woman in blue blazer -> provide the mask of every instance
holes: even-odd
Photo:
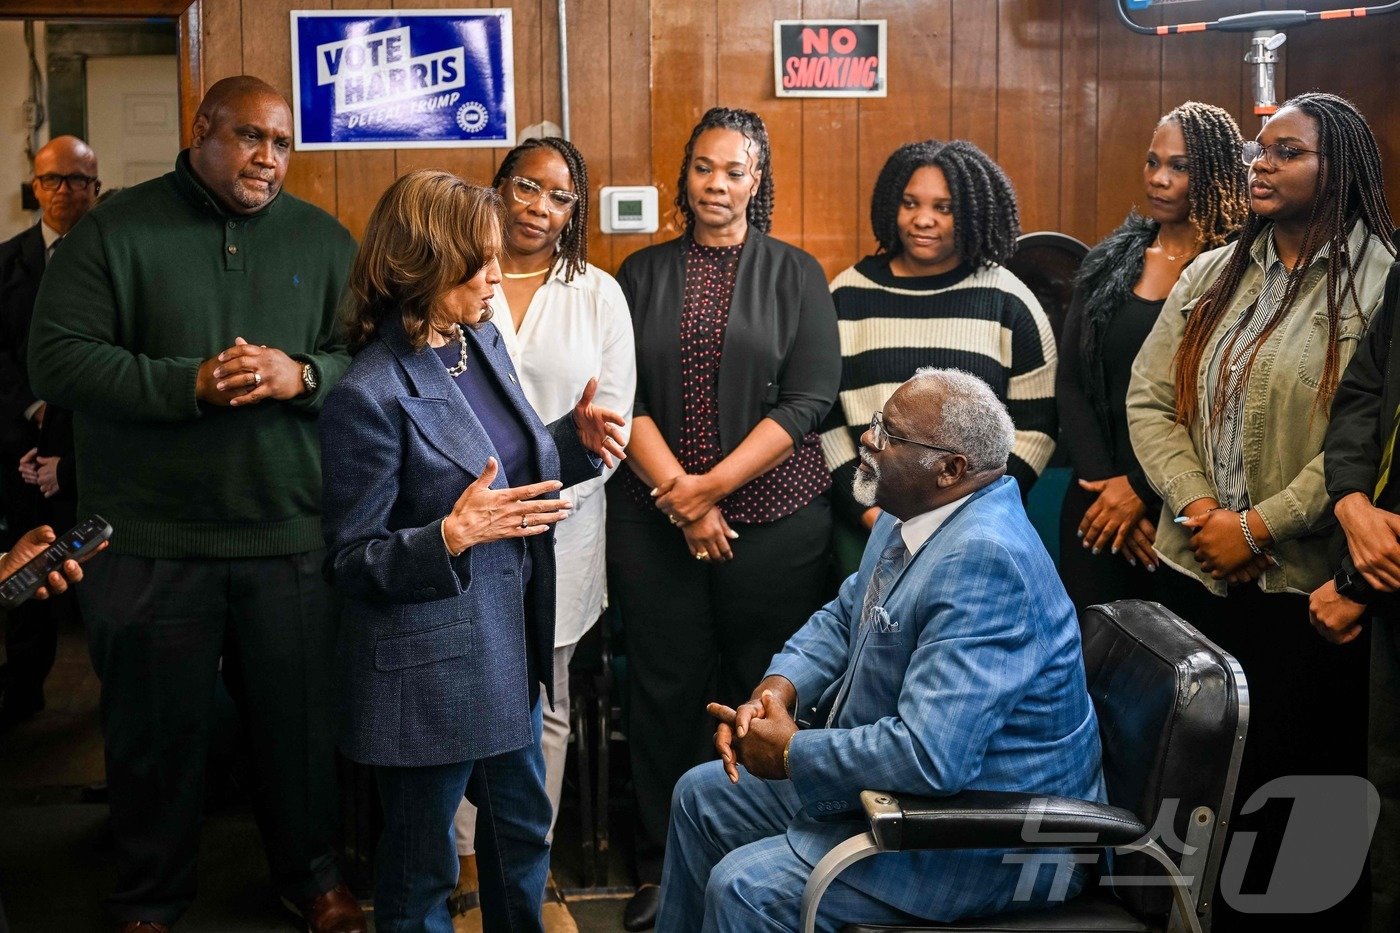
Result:
[[[487,929],[539,930],[551,809],[544,785],[539,684],[553,684],[554,568],[552,525],[569,513],[556,491],[584,480],[623,455],[622,417],[591,405],[596,379],[570,414],[545,427],[528,403],[489,313],[502,237],[498,196],[445,172],[421,171],[404,176],[386,191],[372,214],[351,274],[346,331],[355,361],[327,400],[320,420],[329,572],[346,605],[338,648],[343,750],[351,760],[375,766],[386,823],[377,863],[376,922],[379,931],[452,933],[446,900],[458,879],[451,820],[464,794],[479,808],[478,836],[483,914]]]

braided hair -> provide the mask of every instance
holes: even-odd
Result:
[[[708,110],[694,128],[685,147],[674,203],[677,210],[684,217],[686,233],[693,231],[695,220],[693,211],[688,201],[686,181],[696,141],[703,132],[712,129],[727,129],[739,132],[757,149],[754,171],[760,175],[759,187],[748,203],[746,214],[748,224],[763,233],[771,231],[771,217],[774,200],[774,188],[771,165],[771,148],[768,133],[761,117],[752,111],[722,107],[715,107]]]
[[[563,281],[570,282],[575,274],[584,274],[588,260],[589,184],[585,160],[575,146],[563,137],[530,137],[507,152],[492,180],[492,187],[499,189],[501,183],[511,177],[520,158],[527,152],[535,150],[552,150],[562,158],[567,167],[574,190],[578,195],[572,214],[561,232],[554,261],[563,260]]]
[[[1157,126],[1175,122],[1184,137],[1189,168],[1188,218],[1195,230],[1198,249],[1209,250],[1226,245],[1243,224],[1249,208],[1246,192],[1247,169],[1240,159],[1242,136],[1234,118],[1222,108],[1195,101],[1187,101],[1164,115]]]
[[[1369,237],[1354,257],[1347,250],[1348,233],[1358,220],[1394,255],[1390,238],[1394,225],[1384,195],[1384,184],[1377,142],[1364,118],[1349,101],[1328,93],[1306,93],[1287,100],[1279,110],[1291,107],[1313,119],[1318,131],[1318,189],[1310,209],[1298,261],[1288,275],[1287,284],[1276,311],[1250,349],[1242,378],[1246,381],[1257,354],[1295,302],[1314,257],[1326,245],[1333,260],[1327,263],[1326,284],[1328,335],[1323,372],[1313,411],[1327,410],[1341,373],[1338,341],[1343,301],[1348,295],[1360,310],[1360,299],[1355,290],[1355,276],[1370,244]],[[1174,386],[1177,403],[1176,423],[1187,424],[1198,412],[1197,375],[1210,340],[1251,262],[1251,248],[1259,236],[1270,231],[1270,221],[1250,210],[1233,251],[1223,270],[1202,296],[1190,317],[1174,358]],[[1212,404],[1212,413],[1223,411],[1228,380],[1222,380]]]
[[[893,258],[903,251],[897,220],[905,188],[915,171],[924,167],[936,167],[943,171],[951,197],[954,222],[954,246],[961,261],[976,266],[1005,263],[1014,253],[1020,231],[1018,210],[1014,188],[1002,169],[977,146],[965,140],[942,142],[927,140],[901,146],[887,160],[876,181],[871,204],[871,225],[881,253]]]

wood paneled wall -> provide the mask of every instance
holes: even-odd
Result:
[[[1244,35],[1212,33],[1159,38],[1136,35],[1118,24],[1111,0],[568,0],[572,135],[589,162],[593,192],[603,184],[655,184],[661,189],[663,238],[676,232],[670,208],[687,133],[705,109],[718,103],[755,109],[765,117],[772,138],[776,197],[775,234],[810,250],[832,275],[872,248],[867,205],[875,176],[891,150],[903,142],[927,137],[971,139],[1000,161],[1017,185],[1024,230],[1054,229],[1094,242],[1117,224],[1141,193],[1140,159],[1160,113],[1191,97],[1220,105],[1234,113],[1248,137],[1256,132]],[[1314,88],[1332,91],[1355,99],[1381,138],[1394,206],[1400,201],[1400,15],[1292,29],[1280,78],[1280,96]],[[889,97],[864,101],[778,98],[773,95],[772,20],[801,17],[888,19]],[[294,155],[288,189],[330,210],[358,235],[378,195],[396,175],[424,166],[447,168],[484,184],[503,152],[497,149],[301,152]],[[199,9],[201,82],[240,72],[259,75],[290,94],[289,10],[388,7],[383,0],[202,0]],[[519,127],[560,118],[555,0],[512,0]],[[1202,0],[1165,7],[1178,23],[1263,6],[1322,9],[1342,4],[1293,0]],[[590,245],[592,261],[609,270],[652,237],[595,234]],[[503,6],[505,0],[396,0],[404,8]]]

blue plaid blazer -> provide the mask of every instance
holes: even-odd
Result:
[[[533,740],[529,655],[533,655],[539,680],[551,686],[555,613],[553,532],[477,545],[453,559],[441,537],[441,520],[496,452],[486,432],[433,350],[412,348],[397,320],[390,320],[377,339],[361,350],[326,400],[319,422],[322,446],[323,524],[328,546],[327,573],[345,599],[337,651],[340,742],[347,757],[366,764],[401,766],[435,765],[483,758],[522,748]],[[496,327],[467,328],[533,443],[538,476],[571,485],[597,475],[601,464],[582,446],[570,414],[546,428],[526,399]],[[522,580],[523,548],[529,547],[533,570],[528,586]],[[492,486],[505,487],[505,475],[498,474]]]
[[[877,624],[863,634],[859,621],[864,594],[895,520],[887,514],[876,523],[859,570],[845,581],[837,598],[817,612],[774,659],[768,673],[782,675],[797,687],[800,709],[817,705],[820,724],[848,669],[850,682],[831,728],[802,729],[789,749],[792,783],[804,806],[786,833],[795,851],[813,865],[830,847],[853,834],[853,824],[840,819],[859,809],[860,790],[877,789],[924,795],[947,795],[967,789],[1020,791],[1105,800],[1097,720],[1086,687],[1076,614],[1051,561],[1025,513],[1015,480],[1005,476],[972,495],[913,556],[887,592]],[[1029,900],[1013,903],[1021,866],[1002,862],[1002,849],[885,853],[848,868],[841,879],[896,908],[926,919],[945,920],[1044,904],[1055,872],[1042,866]]]

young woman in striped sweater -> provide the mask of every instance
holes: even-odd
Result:
[[[903,145],[890,156],[877,179],[871,205],[871,225],[879,248],[830,283],[839,321],[843,369],[839,399],[828,417],[822,439],[838,515],[837,556],[844,558],[848,549],[856,554],[880,510],[858,505],[850,494],[860,436],[894,389],[922,366],[955,367],[984,379],[1007,406],[1017,430],[1008,470],[1019,482],[1023,498],[1054,451],[1057,417],[1055,399],[1056,348],[1048,320],[1030,289],[1001,265],[1015,250],[1019,221],[1015,193],[1008,178],[989,157],[969,141],[926,141]]]

